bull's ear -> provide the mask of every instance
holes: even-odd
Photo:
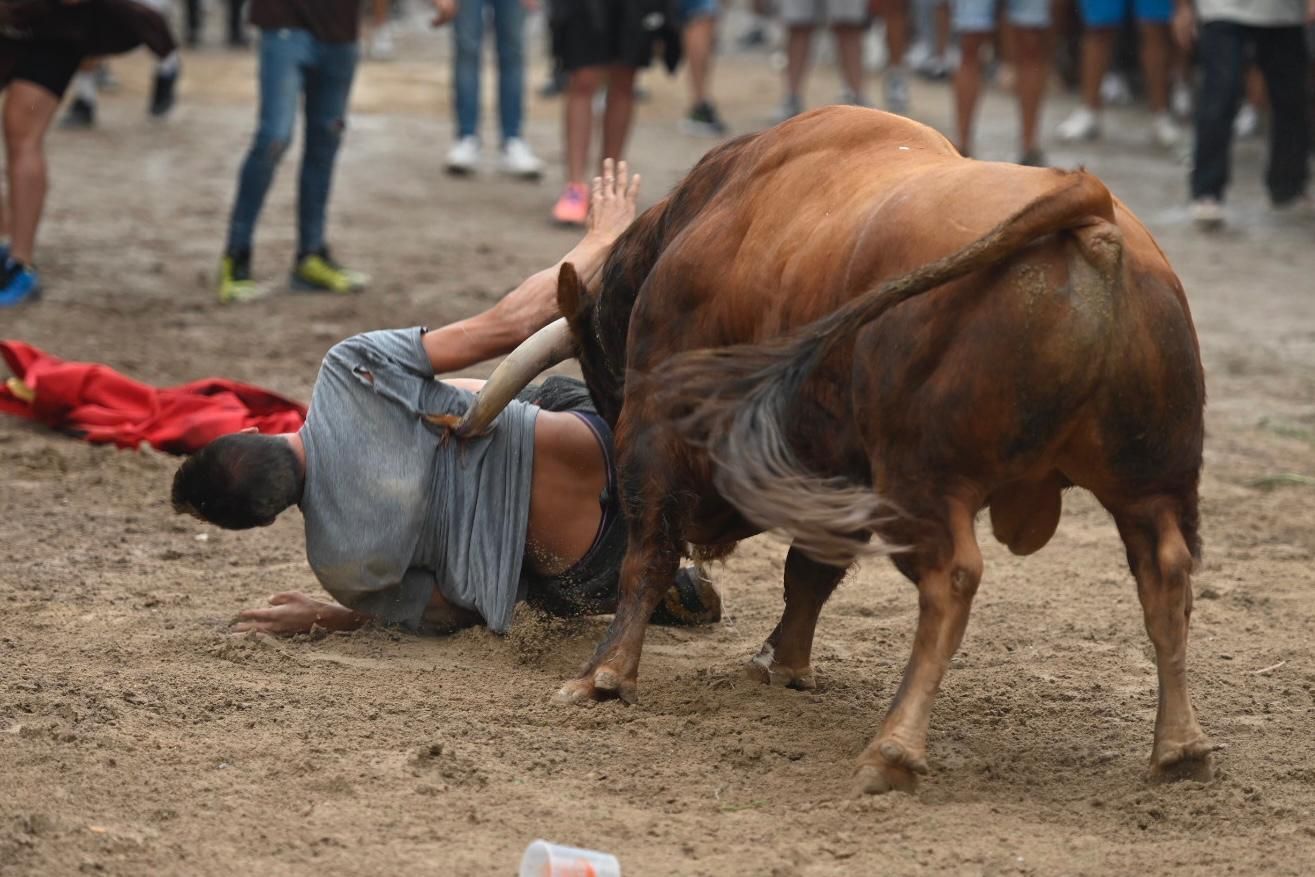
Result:
[[[572,262],[566,262],[559,268],[557,295],[559,311],[574,328],[581,320],[592,304],[587,291]]]

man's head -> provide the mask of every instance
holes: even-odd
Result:
[[[271,524],[280,512],[299,501],[302,489],[302,476],[300,463],[288,440],[280,436],[268,436],[244,432],[220,437],[186,460],[176,473],[172,488],[172,502],[176,512],[189,514],[227,529],[245,529]]]

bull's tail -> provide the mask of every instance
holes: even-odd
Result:
[[[900,514],[868,486],[803,468],[786,438],[791,407],[806,379],[836,346],[851,339],[862,327],[903,301],[1001,261],[1042,236],[1089,223],[1094,218],[1112,219],[1112,197],[1098,179],[1081,171],[1066,174],[1060,186],[1033,201],[980,238],[948,256],[918,268],[852,300],[834,312],[782,338],[760,345],[743,345],[685,353],[666,364],[660,376],[661,392],[685,439],[706,449],[714,466],[714,483],[720,493],[749,521],[764,530],[782,533],[797,547],[820,561],[845,567],[860,555],[898,552],[903,547],[869,542],[872,530],[883,518]]]

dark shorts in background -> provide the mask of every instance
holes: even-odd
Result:
[[[62,98],[85,56],[85,52],[75,44],[65,42],[40,40],[24,41],[4,39],[0,41],[0,88],[14,81],[25,81],[45,89],[57,98]]]
[[[656,45],[677,31],[680,5],[664,0],[550,0],[550,25],[554,58],[565,72],[569,72],[589,67],[606,66],[647,67],[653,58]]]

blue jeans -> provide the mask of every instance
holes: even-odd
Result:
[[[521,135],[524,82],[524,19],[523,0],[466,0],[460,3],[453,29],[455,52],[454,100],[459,137],[477,135],[479,125],[481,53],[486,5],[492,8],[498,60],[498,102],[502,137],[504,141]]]
[[[345,115],[357,60],[356,43],[325,43],[314,38],[310,32],[298,29],[263,30],[260,38],[258,129],[239,173],[238,191],[230,222],[227,253],[245,253],[251,251],[256,223],[277,167],[291,140],[299,100],[304,93],[305,133],[298,192],[298,254],[319,251],[325,244],[325,217],[336,156],[345,126]]]

